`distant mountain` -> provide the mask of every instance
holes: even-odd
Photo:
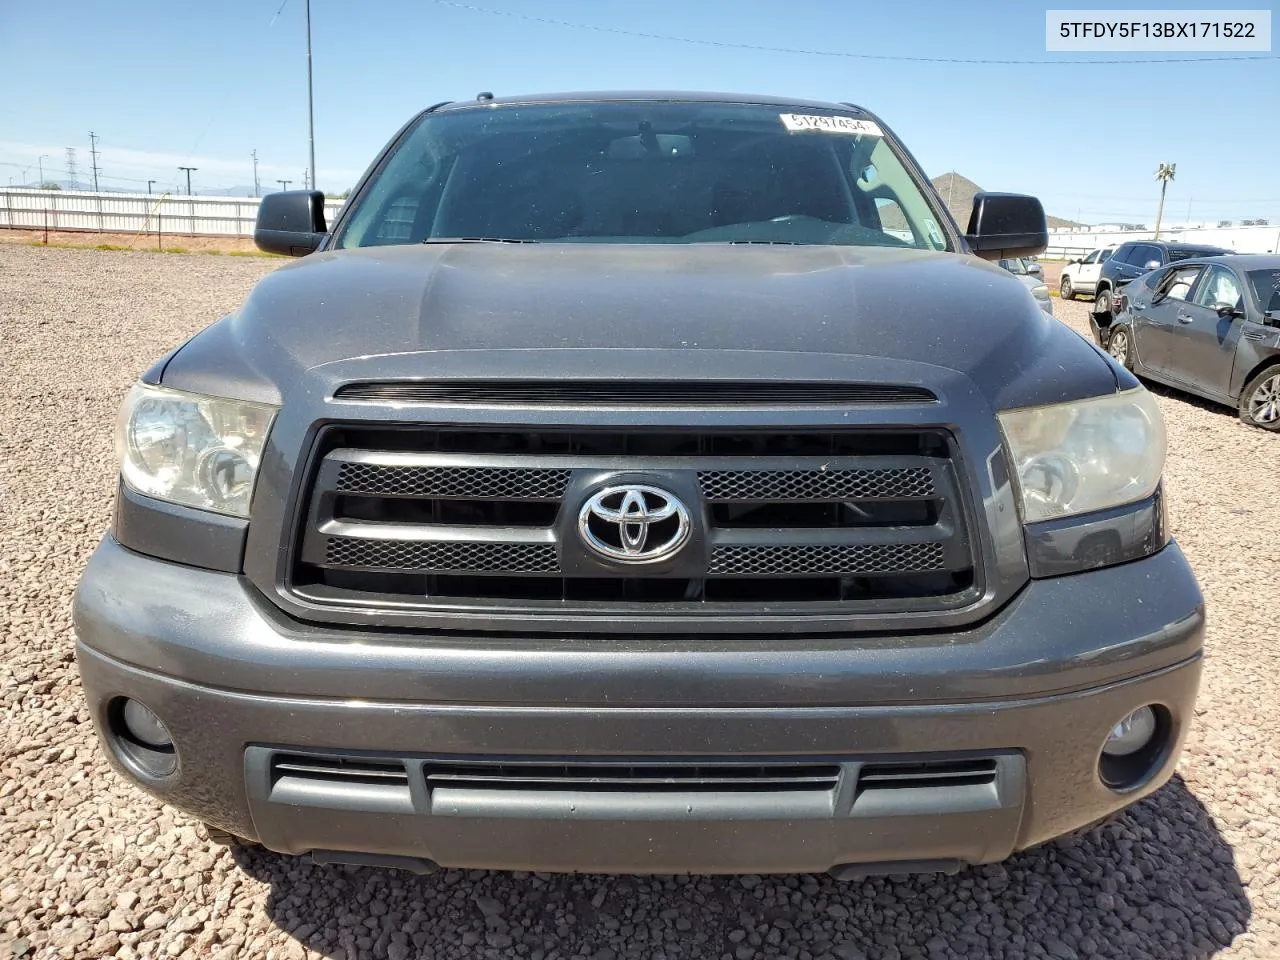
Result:
[[[973,197],[983,189],[967,178],[954,172],[950,172],[932,179],[933,184],[962,230],[967,227],[972,207]],[[1045,215],[1050,228],[1067,228],[1084,226],[1084,224],[1050,215]]]

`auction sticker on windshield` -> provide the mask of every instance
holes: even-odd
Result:
[[[883,136],[881,128],[874,122],[845,116],[806,115],[783,113],[780,118],[785,128],[791,132],[807,132],[811,131],[837,134]]]

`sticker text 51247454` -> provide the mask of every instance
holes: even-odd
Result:
[[[882,129],[874,122],[847,116],[806,115],[783,113],[780,118],[785,128],[791,132],[819,132],[848,135],[866,135],[883,137]]]

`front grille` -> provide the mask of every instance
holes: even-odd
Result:
[[[704,499],[713,502],[788,501],[832,501],[882,499],[922,499],[932,497],[936,492],[931,471],[925,467],[873,470],[796,470],[774,471],[741,470],[700,472],[698,478]]]
[[[331,566],[407,570],[429,570],[439,573],[478,572],[554,573],[559,570],[555,546],[550,544],[462,542],[408,542],[332,536],[327,542],[325,562]]]
[[[711,575],[742,576],[846,575],[853,576],[896,573],[920,573],[944,569],[946,554],[942,543],[929,543],[855,544],[725,546],[713,548],[709,570]]]
[[[521,612],[546,614],[667,616],[708,615],[708,629],[715,630],[717,610],[754,615],[956,609],[976,600],[977,574],[949,435],[939,430],[861,430],[814,432],[515,431],[349,426],[323,430],[301,506],[288,588],[309,605],[387,607],[395,610]],[[647,485],[669,491],[686,504],[693,531],[686,546],[669,560],[651,565],[622,563],[591,553],[578,529],[580,511],[595,491],[621,484]]]
[[[558,500],[564,493],[570,477],[569,470],[546,470],[523,468],[496,469],[422,466],[350,462],[343,463],[339,471],[335,488],[338,492],[392,496],[468,499]]]
[[[770,383],[723,381],[679,382],[649,381],[489,381],[441,382],[371,382],[342,385],[335,393],[336,398],[347,401],[482,405],[625,406],[800,406],[936,402],[935,394],[921,387],[868,384],[824,383]]]

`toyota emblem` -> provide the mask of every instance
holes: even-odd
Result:
[[[578,527],[581,538],[588,548],[598,555],[617,562],[634,564],[653,563],[667,559],[679,552],[689,539],[691,528],[689,510],[674,494],[656,487],[639,485],[617,485],[600,490],[587,500],[579,514]]]

